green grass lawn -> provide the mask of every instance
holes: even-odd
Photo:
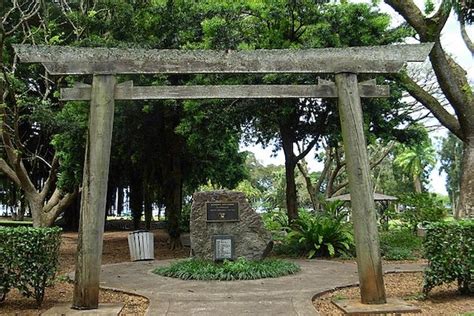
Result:
[[[8,227],[17,226],[32,226],[33,224],[34,223],[30,220],[20,221],[14,221],[10,219],[5,218],[1,218],[3,219],[0,219],[0,226],[10,226]]]

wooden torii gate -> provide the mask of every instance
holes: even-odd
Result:
[[[73,305],[77,309],[94,309],[98,307],[99,285],[106,197],[114,111],[114,100],[244,98],[338,98],[338,109],[340,115],[352,203],[358,270],[362,303],[369,304],[380,304],[386,302],[379,248],[379,241],[363,124],[361,97],[389,97],[389,87],[376,85],[375,80],[358,83],[357,74],[379,74],[396,73],[409,61],[424,61],[432,48],[432,44],[419,44],[333,49],[229,51],[155,50],[64,47],[58,46],[13,45],[22,63],[42,63],[51,75],[93,75],[92,85],[79,84],[71,88],[61,89],[62,100],[90,100],[90,115],[84,167],[79,236]],[[321,81],[316,85],[181,86],[133,86],[132,82],[116,83],[116,75],[121,74],[159,74],[229,73],[298,73],[335,74],[335,82]]]

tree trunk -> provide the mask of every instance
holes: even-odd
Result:
[[[137,172],[132,171],[131,177],[130,190],[130,205],[132,216],[134,229],[137,230],[140,228],[141,219],[143,212],[143,185],[139,175],[138,176]]]
[[[42,212],[43,206],[43,201],[36,196],[28,196],[26,197],[31,211],[33,223],[33,227],[44,227],[42,215],[43,211]]]
[[[12,185],[10,185],[8,191],[8,204],[10,211],[10,215],[13,221],[14,219],[15,221],[14,216],[16,213],[16,208],[17,194],[18,191],[16,187]]]
[[[465,142],[464,142],[462,162],[461,170],[462,170],[460,182],[460,193],[458,207],[457,205],[455,216],[457,218],[461,218],[473,216],[474,212],[474,137]]]
[[[106,216],[109,216],[113,214],[112,210],[114,207],[115,203],[115,194],[116,190],[115,186],[110,183],[112,181],[109,181],[108,189],[107,193],[106,202]]]
[[[168,219],[168,231],[170,238],[170,248],[172,249],[181,248],[181,243],[179,238],[180,234],[180,229],[179,225],[181,216],[182,202],[182,180],[181,159],[178,153],[172,156],[172,166],[168,183],[165,190],[167,191],[166,196],[166,208]]]
[[[298,162],[300,163],[297,163],[298,168],[302,174],[305,180],[306,187],[309,195],[312,206],[314,211],[318,211],[320,208],[320,204],[317,196],[316,189],[313,185],[309,174],[307,168],[305,164]]]
[[[16,204],[14,208],[12,208],[12,211],[11,216],[13,221],[23,221],[26,209],[26,205],[24,205],[28,203],[24,200],[26,199],[20,195],[20,198],[16,198],[16,197],[12,200],[16,202],[15,204]],[[15,187],[15,192],[17,191]]]
[[[285,124],[280,124],[280,131],[282,143],[285,159],[285,169],[286,191],[286,204],[289,223],[291,223],[298,218],[297,191],[295,177],[295,170],[297,162],[296,158],[293,151],[293,143],[292,131],[290,127]]]
[[[41,221],[41,227],[52,227],[54,224],[59,214],[54,214],[54,212],[50,212],[46,213],[42,212]]]
[[[65,228],[70,231],[78,231],[79,226],[80,210],[80,196],[78,195],[71,204],[65,210],[64,214],[65,224]]]
[[[420,177],[421,176],[415,175],[413,177],[413,181],[415,193],[422,193],[423,189],[422,187],[422,183]]]
[[[19,204],[18,212],[16,218],[17,221],[23,221],[24,219],[26,208],[26,204],[27,204],[24,198],[23,197],[20,201],[20,206]]]
[[[289,221],[290,223],[299,217],[298,216],[297,193],[295,177],[295,170],[296,164],[291,161],[286,160],[285,163],[286,188],[286,203]]]
[[[180,238],[179,240],[180,233],[180,229],[179,225],[181,214],[181,186],[176,186],[170,193],[169,200],[171,201],[167,203],[168,219],[168,230],[170,238],[170,249],[176,249],[181,247]]]
[[[52,196],[48,201],[49,202],[45,204],[41,194],[37,193],[33,193],[25,194],[25,197],[28,202],[32,217],[33,221],[33,227],[51,227],[55,221],[62,213],[74,200],[78,192],[76,191],[73,193],[69,193],[64,196],[56,189]]]
[[[470,51],[473,56],[474,54],[474,43],[469,36],[466,29],[465,22],[463,21],[460,22],[461,33],[463,40],[466,45],[466,46]]]
[[[145,223],[145,227],[148,231],[149,230],[151,229],[152,215],[152,202],[150,190],[149,186],[145,183],[144,196],[144,205]]]
[[[442,30],[449,16],[451,9],[450,1],[445,1],[449,6],[449,11],[442,5],[435,14],[430,17],[425,17],[417,6],[414,0],[384,0],[397,12],[415,29],[420,36],[420,42],[434,42],[435,44],[430,54],[430,60],[440,87],[454,111],[455,115],[450,114],[439,102],[415,83],[402,78],[402,81],[410,94],[432,112],[440,122],[463,141],[464,147],[460,186],[460,196],[456,216],[462,217],[469,213],[471,216],[474,203],[474,189],[472,185],[474,160],[472,152],[474,129],[474,96],[467,77],[468,72],[455,62],[443,49],[440,39]],[[467,46],[471,48],[471,39],[464,37]],[[461,29],[462,35],[466,35]]]
[[[118,190],[117,208],[117,216],[121,216],[123,211],[124,199],[124,189],[123,187],[119,187]]]

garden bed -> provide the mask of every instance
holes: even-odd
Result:
[[[425,315],[451,315],[467,313],[469,311],[474,312],[474,298],[466,296],[459,295],[457,291],[457,284],[453,283],[435,288],[427,300],[419,300],[422,286],[422,273],[417,273],[403,274],[390,274],[385,277],[387,292],[389,296],[403,298],[420,307]],[[8,294],[6,301],[0,307],[0,314],[38,315],[54,305],[67,302],[72,302],[73,285],[65,281],[60,281],[54,286],[47,289],[45,299],[41,309],[36,309],[34,299],[26,299],[14,291]],[[126,262],[130,260],[127,240],[128,232],[105,232],[104,239],[103,264]],[[142,297],[111,291],[101,290],[100,302],[125,302],[125,308],[122,312],[123,315],[128,314],[143,315],[148,305],[148,301]],[[60,276],[74,270],[74,260],[77,243],[77,233],[63,233],[60,251]],[[189,250],[169,250],[167,241],[169,237],[162,231],[158,229],[155,233],[155,253],[157,259],[187,258]],[[350,288],[327,294],[313,302],[321,309],[323,315],[340,313],[330,302],[329,297],[350,298],[357,298],[359,294],[358,288]]]
[[[160,267],[152,271],[156,274],[163,276],[178,278],[185,280],[218,280],[222,281],[243,280],[250,280],[266,278],[274,278],[296,273],[300,270],[300,267],[294,263],[279,259],[268,259],[252,261],[240,258],[235,261],[226,261],[219,263],[203,260],[194,259],[182,260],[165,267]]]
[[[65,279],[65,274],[74,271],[75,256],[77,244],[77,233],[69,233],[62,233],[62,240],[60,250],[60,263],[58,276],[58,280],[55,285],[46,289],[45,297],[41,309],[36,309],[35,299],[27,299],[23,297],[16,290],[12,290],[8,295],[4,303],[0,305],[0,315],[39,315],[54,306],[63,303],[72,303],[73,284]],[[122,231],[120,232],[105,232],[104,237],[104,245],[102,263],[106,264],[124,262],[129,262],[130,260],[127,238],[129,232]],[[145,311],[148,306],[148,300],[142,297],[109,290],[100,290],[100,303],[124,302],[125,306],[120,315],[144,315]],[[157,259],[169,259],[186,257],[187,253],[186,250],[169,250],[167,234],[161,230],[154,231],[155,237],[155,254]]]
[[[433,289],[432,293],[424,300],[421,294],[423,282],[423,273],[397,273],[395,274],[387,274],[384,278],[387,297],[395,297],[403,299],[409,303],[418,307],[422,310],[422,314],[412,314],[415,315],[459,315],[474,313],[474,297],[461,295],[457,290],[457,284],[455,282],[437,287]],[[316,309],[323,315],[343,315],[341,311],[330,301],[334,299],[360,299],[360,294],[358,286],[344,289],[337,290],[314,299],[313,303]]]

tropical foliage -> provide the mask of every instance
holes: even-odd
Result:
[[[251,280],[265,278],[273,278],[296,273],[300,270],[299,266],[293,263],[279,259],[266,259],[258,261],[250,261],[243,258],[239,258],[234,261],[228,261],[226,260],[221,263],[195,259],[182,260],[165,267],[156,268],[153,272],[159,275],[183,279],[184,280],[219,280],[223,281],[242,280]]]
[[[286,219],[281,218],[281,214],[275,213],[267,217],[266,227],[277,227],[273,231],[275,236],[277,236],[276,240],[281,240],[274,246],[277,253],[296,256],[305,256],[309,258],[320,257],[351,256],[353,253],[354,242],[351,225],[347,221],[347,211],[340,211],[337,215],[332,213],[327,210],[322,212],[312,212],[300,209],[298,219],[290,226],[284,226]]]
[[[26,43],[57,45],[193,49],[240,49],[334,47],[380,45],[400,42],[412,32],[406,27],[390,28],[390,16],[378,12],[376,5],[345,2],[335,3],[324,1],[201,1],[62,1],[40,1],[23,17],[21,7],[27,7],[28,1],[9,1],[0,9],[3,15],[2,52],[1,64],[11,81],[2,81],[2,93],[5,112],[2,133],[8,133],[10,125],[17,129],[1,139],[12,141],[1,148],[3,171],[23,193],[34,216],[35,225],[51,225],[67,205],[74,205],[81,182],[88,105],[74,102],[64,104],[58,101],[58,88],[70,84],[73,78],[49,78],[40,66],[18,64],[12,53],[11,43]],[[279,177],[275,193],[258,199],[272,208],[276,205],[289,211],[290,221],[296,217],[298,204],[306,206],[302,197],[304,181],[296,180],[295,166],[314,148],[319,148],[323,136],[336,143],[340,140],[338,118],[331,101],[294,99],[290,100],[237,100],[117,102],[116,107],[112,157],[107,206],[111,211],[116,200],[123,204],[125,190],[129,195],[135,224],[138,225],[144,212],[149,227],[151,209],[157,205],[165,206],[171,230],[178,232],[182,198],[210,181],[215,185],[232,188],[241,182],[241,188],[257,199],[256,183],[242,182],[245,177],[243,167],[244,155],[238,152],[241,139],[284,150],[286,163],[284,169],[274,170]],[[249,76],[201,75],[183,76],[120,76],[119,81],[132,80],[138,85],[176,85],[197,84],[314,83],[316,79],[313,75],[253,75]],[[399,128],[412,120],[402,108],[400,89],[394,86],[394,97],[384,101],[366,100],[365,109],[367,126],[372,138],[407,139],[405,129]],[[51,212],[47,197],[67,197],[63,202],[54,205]],[[15,170],[12,158],[17,156],[26,166]],[[31,181],[14,182],[15,174],[19,172],[21,180],[31,176]],[[78,217],[78,210],[74,207],[73,215]],[[6,155],[5,148],[13,150]]]
[[[444,201],[434,194],[427,193],[402,195],[400,202],[405,207],[401,216],[401,218],[414,232],[418,224],[425,224],[425,223],[442,221],[447,216],[447,209],[444,203]]]
[[[413,231],[404,227],[396,227],[386,231],[380,232],[380,243],[381,253],[385,260],[410,260],[419,258],[422,254],[422,239],[413,233]]]
[[[458,15],[462,37],[469,50],[474,54],[474,44],[471,37],[467,32],[465,25],[472,22],[472,1],[460,1],[454,0],[438,1],[426,0],[427,10],[419,7],[415,0],[383,0],[389,5],[414,29],[421,43],[435,43],[429,57],[432,68],[436,75],[437,83],[440,89],[435,93],[428,92],[432,85],[425,85],[415,78],[410,77],[405,71],[398,75],[397,79],[410,94],[436,117],[440,123],[459,138],[463,143],[462,166],[459,201],[456,212],[457,217],[469,217],[469,213],[474,209],[474,190],[471,184],[474,177],[474,128],[474,91],[468,77],[469,72],[453,59],[450,53],[446,52],[441,36],[452,10]]]
[[[445,186],[451,202],[452,209],[456,211],[459,198],[460,192],[461,167],[463,146],[462,142],[453,134],[450,132],[446,138],[441,139],[441,147],[439,152],[440,158],[440,173],[444,171],[446,175],[446,184]]]
[[[435,151],[428,137],[426,135],[425,141],[411,146],[403,146],[402,149],[394,160],[394,164],[400,167],[406,174],[412,178],[414,189],[416,193],[420,193],[424,191],[422,180],[422,175],[425,173],[430,171],[436,162]]]

